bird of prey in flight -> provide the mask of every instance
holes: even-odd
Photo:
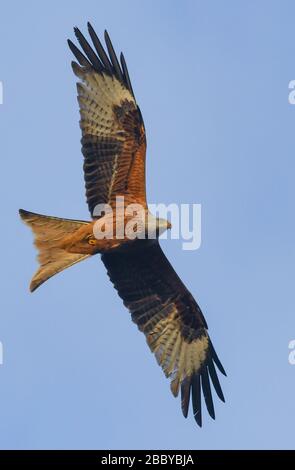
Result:
[[[80,49],[69,39],[68,44],[77,62],[72,62],[73,71],[78,78],[77,88],[82,130],[82,151],[84,158],[84,173],[87,201],[92,220],[86,221],[58,218],[20,210],[21,219],[33,230],[40,265],[30,284],[30,290],[33,291],[55,274],[95,254],[100,254],[111,281],[131,314],[132,319],[145,335],[148,344],[165,374],[171,381],[171,390],[174,396],[181,394],[181,404],[183,415],[187,418],[190,401],[196,422],[202,427],[201,403],[203,394],[209,415],[214,419],[215,415],[211,389],[212,383],[219,398],[225,401],[215,367],[225,375],[224,369],[214,349],[207,331],[207,323],[196,301],[180,279],[162,251],[158,239],[159,235],[171,226],[169,221],[152,216],[147,207],[145,173],[146,137],[142,116],[134,95],[125,60],[122,53],[119,62],[107,32],[105,36],[106,50],[92,27],[88,22],[88,29],[92,46],[78,28],[74,29]],[[122,197],[124,208],[130,204],[138,204],[143,208],[145,216],[143,228],[144,234],[153,226],[155,237],[96,237],[94,229],[96,223],[105,223],[110,216],[106,212],[96,213],[96,206],[107,205],[113,209],[111,217],[117,221],[116,202],[118,196]],[[129,220],[126,214],[121,222],[125,226]]]

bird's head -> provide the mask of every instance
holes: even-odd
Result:
[[[164,232],[172,227],[171,223],[167,220],[163,218],[155,217],[150,212],[147,219],[146,228],[147,238],[157,238]]]

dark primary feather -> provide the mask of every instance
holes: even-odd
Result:
[[[103,72],[110,75],[114,75],[130,92],[134,97],[134,95],[125,60],[122,53],[120,57],[121,61],[121,67],[107,31],[105,31],[105,40],[109,57],[105,51],[100,41],[91,24],[88,22],[87,24],[90,37],[92,41],[95,51],[93,49],[85,37],[77,27],[74,28],[75,34],[84,53],[84,54],[79,50],[71,40],[68,40],[68,44],[72,52],[78,61],[80,65],[93,67],[93,69],[99,73]]]
[[[105,35],[105,40],[110,58],[114,68],[115,73],[118,79],[122,82],[124,82],[122,72],[115,52],[111,41],[109,36],[106,30],[105,29],[104,37]]]
[[[88,42],[80,31],[76,26],[74,30],[76,36],[84,52],[96,71],[100,73],[101,72],[103,71],[103,66],[97,56]]]
[[[194,417],[199,426],[202,426],[201,391],[209,414],[214,420],[215,414],[211,390],[211,383],[215,389],[218,396],[223,402],[224,399],[215,368],[214,363],[224,372],[207,333],[207,326],[201,310],[174,270],[162,251],[158,241],[138,240],[134,246],[124,251],[103,254],[102,259],[107,269],[108,274],[124,303],[131,313],[132,319],[146,336],[148,344],[154,353],[166,376],[171,378],[171,391],[176,397],[180,388],[181,395],[181,404],[183,415],[187,417],[191,397]]]
[[[225,377],[226,375],[226,373],[219,359],[211,341],[209,341],[210,345],[210,347],[212,358],[220,371]]]
[[[225,401],[224,397],[220,384],[215,368],[213,362],[209,362],[208,366],[209,372],[210,377],[213,384],[216,392],[218,396],[223,402]]]
[[[133,96],[135,96],[134,95],[130,79],[127,66],[123,53],[120,54],[120,59],[122,67],[123,72],[124,80],[125,81],[127,85],[129,90]]]
[[[194,417],[197,423],[201,428],[202,424],[202,420],[201,399],[201,391],[200,376],[197,372],[192,378],[191,384],[192,396],[192,401],[193,411]]]
[[[72,52],[78,61],[80,65],[85,66],[91,66],[91,64],[86,58],[80,51],[72,41],[68,39],[68,44]]]
[[[209,413],[213,420],[214,418],[215,420],[215,414],[212,397],[210,384],[209,379],[207,365],[202,368],[201,374],[202,384],[202,388],[205,400],[206,405]]]
[[[112,65],[106,53],[105,52],[103,47],[91,24],[88,21],[88,30],[94,46],[100,59],[104,66],[107,71],[111,73],[113,72]]]
[[[187,379],[183,381],[181,385],[181,405],[183,414],[185,418],[187,418],[189,409],[191,383],[189,379]]]

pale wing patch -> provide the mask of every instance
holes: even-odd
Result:
[[[76,74],[83,82],[78,84],[78,99],[80,107],[81,123],[81,127],[84,133],[99,137],[114,137],[119,140],[124,140],[124,131],[120,126],[114,114],[114,106],[121,106],[124,101],[130,102],[136,107],[135,100],[127,89],[116,79],[103,73],[99,74],[93,71],[84,70],[76,64],[74,70]]]
[[[147,341],[151,349],[155,353],[158,363],[162,367],[166,377],[170,377],[172,381],[171,388],[174,395],[178,394],[180,384],[185,379],[192,376],[195,373],[199,372],[206,359],[209,346],[209,337],[204,329],[200,337],[188,343],[181,333],[179,320],[177,317],[177,307],[173,304],[169,306],[172,310],[170,314],[157,322],[156,315],[153,318],[156,324],[152,332],[147,335]],[[163,312],[159,312],[158,315],[163,315]],[[167,315],[167,311],[164,313]]]

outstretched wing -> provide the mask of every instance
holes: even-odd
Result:
[[[75,62],[72,63],[73,71],[80,80],[77,86],[81,120],[80,125],[82,132],[82,152],[84,156],[84,172],[87,203],[92,216],[95,217],[94,209],[99,204],[107,204],[114,205],[116,196],[124,196],[126,204],[137,203],[146,206],[145,179],[145,164],[146,142],[144,125],[140,111],[135,100],[124,56],[120,56],[121,66],[119,63],[107,32],[105,30],[105,39],[108,55],[105,51],[92,26],[88,22],[88,29],[94,48],[93,49],[77,27],[74,30],[83,53],[69,40],[69,46],[80,65]]]
[[[224,398],[216,371],[215,364],[225,376],[225,372],[216,354],[207,332],[207,324],[199,306],[184,285],[163,253],[158,241],[139,240],[137,244],[125,251],[103,254],[102,259],[107,269],[108,274],[124,303],[131,313],[133,321],[146,336],[149,347],[154,353],[166,376],[171,379],[171,390],[176,397],[181,389],[181,400],[183,415],[187,417],[191,396],[194,416],[198,424],[202,426],[201,403],[201,390],[209,413],[214,420],[215,415],[210,383],[212,383],[219,398],[224,402]]]

